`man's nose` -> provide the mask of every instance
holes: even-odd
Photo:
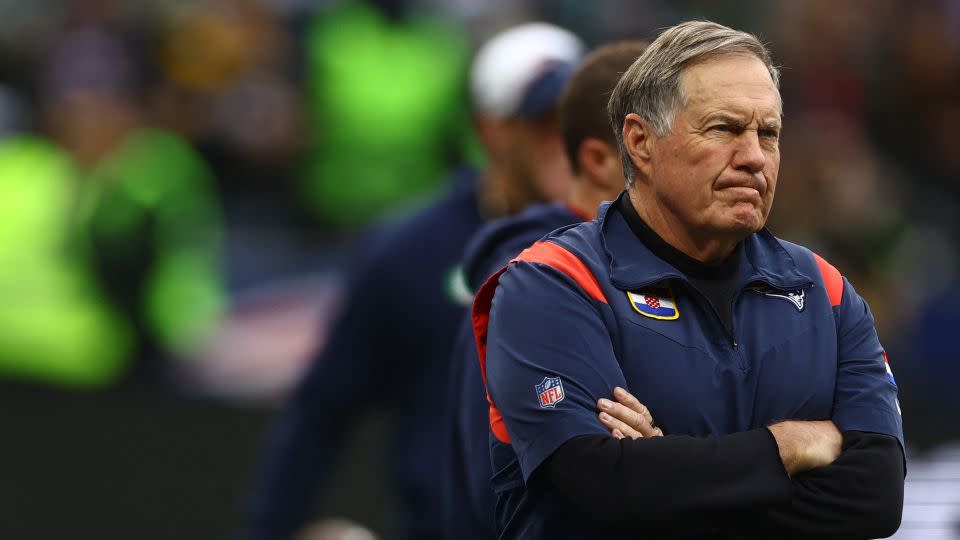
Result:
[[[743,170],[752,174],[762,171],[766,163],[767,157],[761,146],[758,133],[754,130],[749,129],[744,131],[738,139],[738,146],[733,157],[733,167],[738,170]]]

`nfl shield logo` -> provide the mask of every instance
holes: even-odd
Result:
[[[559,377],[545,377],[542,382],[535,386],[541,408],[554,408],[556,404],[563,400],[565,396],[561,380]]]

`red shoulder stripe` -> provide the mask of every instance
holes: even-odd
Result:
[[[828,262],[817,254],[812,253],[818,266],[832,306],[836,307],[841,304],[844,284],[842,276],[838,270]]]
[[[546,264],[562,272],[576,282],[591,298],[608,303],[596,279],[587,267],[573,254],[558,245],[546,242],[538,242],[509,262],[523,261]],[[485,388],[487,383],[486,370],[487,335],[490,310],[494,294],[500,278],[507,267],[507,265],[488,278],[476,294],[472,309],[472,319],[482,377]],[[501,413],[487,393],[487,399],[489,406],[489,419],[492,433],[501,442],[509,444],[510,438],[505,426]]]
[[[572,279],[593,299],[604,303],[608,303],[602,290],[594,275],[578,257],[561,246],[548,242],[540,241],[523,251],[511,262],[520,261],[545,264],[565,274]]]
[[[472,320],[477,348],[479,361],[484,387],[487,385],[486,368],[487,334],[490,310],[493,296],[501,276],[507,267],[505,266],[491,276],[477,292],[472,309]],[[499,441],[509,444],[510,440],[501,414],[487,392],[487,399],[489,406],[489,419],[492,432]]]

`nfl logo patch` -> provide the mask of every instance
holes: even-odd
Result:
[[[535,386],[541,408],[554,408],[556,404],[563,400],[565,396],[561,380],[559,377],[545,377],[542,382]]]
[[[661,289],[652,289],[644,291],[640,293],[629,292],[627,293],[632,306],[639,313],[647,317],[662,320],[673,320],[678,318],[679,314],[675,297],[669,288],[663,288]]]

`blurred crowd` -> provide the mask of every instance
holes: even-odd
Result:
[[[473,51],[491,33],[519,21],[544,20],[569,28],[591,45],[627,38],[651,38],[657,29],[688,18],[706,18],[756,33],[770,45],[782,71],[785,118],[779,191],[769,225],[778,236],[809,246],[837,265],[870,303],[900,386],[908,441],[922,449],[960,436],[946,411],[959,409],[960,347],[952,339],[960,319],[960,156],[954,129],[960,122],[960,3],[953,0],[747,0],[736,2],[689,0],[524,0],[356,0],[0,0],[0,370],[2,380],[59,387],[101,389],[129,385],[263,402],[280,396],[323,345],[326,323],[337,309],[343,266],[371,226],[406,216],[448,188],[443,179],[453,167],[485,160],[472,130],[467,71]]]

